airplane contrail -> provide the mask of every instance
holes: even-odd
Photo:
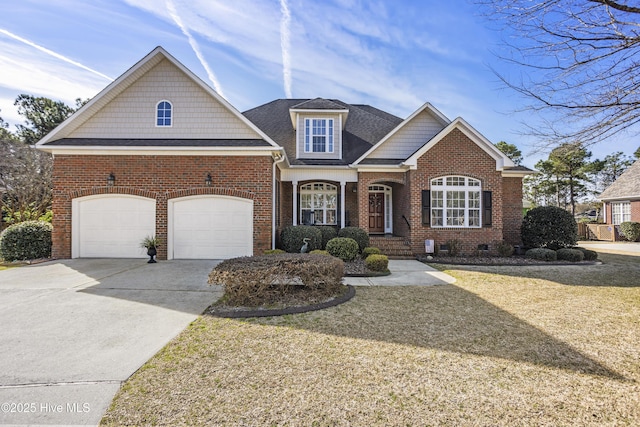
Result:
[[[197,42],[183,23],[177,12],[174,4],[172,0],[166,0],[166,7],[171,17],[187,38],[193,50],[207,74],[209,79],[213,85],[215,91],[224,98],[224,95],[221,87],[215,75],[204,58]]]
[[[290,46],[290,32],[291,14],[286,0],[280,0],[282,16],[280,24],[282,57],[283,67],[283,77],[285,94],[287,98],[292,98],[292,82],[291,69]]]
[[[113,81],[114,79],[108,76],[90,68],[82,64],[64,56],[48,49],[28,40],[14,34],[4,29],[0,29],[0,33],[20,42],[28,45],[49,55],[68,63],[83,69],[97,75],[110,81]]]

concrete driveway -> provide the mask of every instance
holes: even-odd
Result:
[[[0,424],[23,424],[97,425],[121,384],[222,294],[218,287],[211,287],[205,282],[216,261],[161,261],[156,264],[148,264],[143,260],[86,259],[58,261],[0,271]]]

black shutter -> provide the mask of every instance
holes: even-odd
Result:
[[[422,190],[422,224],[428,226],[430,225],[430,190]]]
[[[492,191],[483,191],[483,198],[482,203],[483,201],[482,207],[483,211],[482,226],[485,227],[492,227]]]

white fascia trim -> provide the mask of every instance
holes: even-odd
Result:
[[[45,146],[39,148],[54,155],[162,155],[166,156],[187,155],[212,156],[272,156],[274,152],[282,154],[282,150],[275,150],[270,147],[246,147],[234,150],[227,147],[165,147],[161,149],[157,147],[140,147],[130,148],[94,146],[87,146],[80,148],[76,146]]]
[[[367,157],[372,153],[381,145],[389,139],[394,135],[408,123],[425,110],[428,110],[436,119],[440,121],[443,126],[446,126],[452,122],[438,110],[434,106],[428,102],[427,102],[415,111],[395,128],[385,136],[381,140],[354,162],[354,166],[360,162]]]
[[[405,172],[411,169],[411,168],[403,163],[399,165],[393,166],[369,165],[354,165],[353,168],[359,172]]]
[[[537,171],[508,171],[503,170],[500,174],[504,177],[523,177],[535,174],[540,172]]]
[[[349,110],[347,109],[338,109],[334,110],[324,109],[326,110],[318,109],[289,109],[290,115],[294,129],[297,130],[297,119],[300,114],[308,115],[321,114],[339,114],[341,119],[342,126],[346,120],[346,116],[348,116]],[[323,116],[318,118],[324,118]]]
[[[502,171],[504,167],[514,167],[515,165],[511,159],[501,152],[488,140],[462,118],[458,117],[446,127],[437,134],[426,144],[417,151],[403,163],[413,169],[417,169],[417,160],[452,131],[453,129],[457,128],[496,161],[496,171]]]
[[[36,148],[40,148],[45,144],[53,140],[65,138],[66,134],[58,137],[68,127],[70,123],[78,119],[89,112],[94,105],[102,101],[111,91],[116,90],[118,86],[121,86],[126,79],[153,60],[157,64],[164,57],[182,71],[204,90],[225,107],[234,115],[271,145],[275,147],[280,147],[272,139],[244,116],[224,98],[170,54],[163,48],[158,46],[100,92],[95,97],[63,122],[36,144]],[[121,89],[117,94],[121,93],[125,89],[133,83],[133,81]],[[156,57],[161,57],[157,61]],[[99,106],[101,109],[104,105]]]
[[[629,195],[621,197],[601,199],[600,200],[604,202],[629,202],[634,201],[640,199],[640,194],[636,195]]]

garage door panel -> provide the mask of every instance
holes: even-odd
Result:
[[[75,235],[73,253],[75,257],[136,258],[146,258],[146,251],[140,247],[140,242],[144,237],[155,234],[155,200],[146,198],[123,195],[110,195],[75,199],[73,205],[73,231]]]
[[[225,259],[240,256],[253,255],[253,204],[251,200],[222,196],[207,196],[201,197],[172,200],[169,206],[171,221],[170,228],[172,244],[172,257],[178,259]]]

